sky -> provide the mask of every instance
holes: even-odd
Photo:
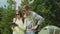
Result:
[[[7,0],[0,0],[0,7],[4,7],[5,4],[7,6],[8,5]],[[21,0],[13,0],[16,1],[17,5],[16,3],[16,9],[19,9],[17,7],[21,4]]]
[[[18,6],[20,6],[21,2],[21,0],[15,0],[16,2],[16,10],[18,10]]]
[[[0,0],[0,7],[8,4],[7,1],[8,0]]]

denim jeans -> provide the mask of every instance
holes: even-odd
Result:
[[[27,30],[26,29],[25,34],[34,34],[36,33],[32,30]]]

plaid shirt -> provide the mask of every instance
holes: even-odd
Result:
[[[25,25],[27,29],[31,29],[32,27],[32,19],[33,19],[34,24],[35,22],[35,26],[37,26],[43,22],[44,18],[39,15],[36,13],[32,11],[29,11],[29,13],[24,15],[25,19],[24,18],[24,23],[26,23],[26,25]],[[31,20],[30,16],[34,18],[32,18]]]

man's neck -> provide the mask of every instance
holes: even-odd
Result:
[[[26,13],[26,16],[29,16],[30,14],[30,12]]]

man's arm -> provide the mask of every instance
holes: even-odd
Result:
[[[38,26],[39,25],[43,22],[44,18],[36,13],[34,12],[33,11],[33,16],[35,20],[36,22],[37,20],[36,25],[32,28],[35,28],[35,30]]]
[[[37,26],[41,24],[43,22],[44,18],[41,16],[37,14],[36,15],[37,25],[36,23]]]

